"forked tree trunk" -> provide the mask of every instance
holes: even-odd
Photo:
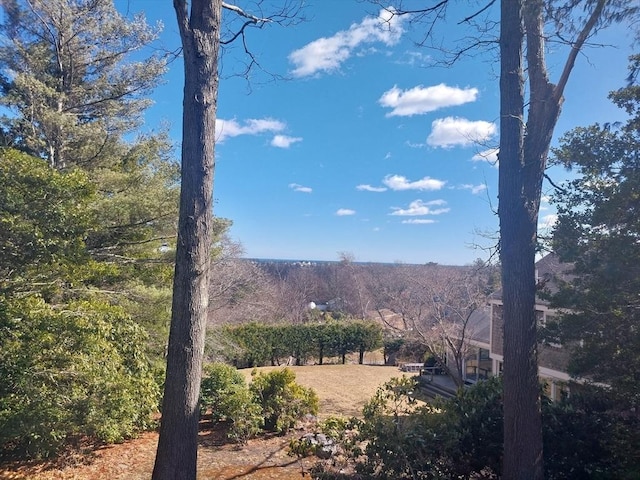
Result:
[[[534,218],[528,193],[524,148],[524,107],[523,46],[524,38],[522,0],[501,0],[500,56],[501,60],[500,91],[499,209],[500,227],[500,251],[504,312],[504,453],[503,478],[516,480],[543,479],[541,418],[539,404],[535,316],[534,312],[535,298],[534,269],[536,238],[537,210]],[[538,163],[527,168],[539,169]]]
[[[548,152],[563,100],[563,93],[577,56],[602,14],[607,0],[598,0],[572,45],[557,86],[549,81],[544,53],[544,34],[543,29],[545,0],[502,0],[500,45],[501,67],[500,91],[501,95],[499,194],[500,240],[504,313],[504,457],[503,478],[507,480],[544,479],[540,387],[538,382],[535,267],[535,255],[537,244],[537,226],[543,178]],[[529,82],[529,101],[526,128],[524,122],[524,79],[522,60],[522,47],[526,33],[527,71]]]
[[[171,323],[160,433],[153,475],[153,480],[187,480],[196,478],[197,449],[199,410],[198,405],[207,313],[210,255],[212,233],[215,125],[218,83],[218,59],[222,1],[218,0],[191,0],[190,16],[186,0],[174,0],[183,49],[185,76],[183,115],[181,193]]]

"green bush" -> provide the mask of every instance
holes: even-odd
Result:
[[[3,452],[38,457],[55,454],[70,436],[89,435],[105,442],[118,442],[133,436],[139,431],[151,426],[151,413],[157,409],[159,392],[144,351],[146,335],[120,308],[96,302],[72,302],[65,311],[55,309],[36,296],[28,296],[19,300],[0,297],[0,445]]]
[[[295,382],[295,374],[291,369],[286,368],[266,373],[259,373],[254,375],[250,388],[258,404],[261,408],[264,421],[264,428],[269,431],[284,432],[294,426],[296,420],[307,414],[314,414],[318,413],[319,401],[317,395],[312,389],[301,386]]]
[[[375,350],[382,345],[382,331],[380,326],[371,322],[345,320],[319,323],[266,325],[257,323],[250,323],[222,329],[222,342],[217,338],[217,344],[227,344],[219,352],[228,362],[241,367],[252,367],[268,365],[279,365],[284,358],[294,357],[296,365],[305,364],[309,358],[315,357],[321,365],[327,357],[339,356],[344,364],[347,354],[358,352],[360,364],[363,360],[365,352]]]
[[[356,443],[364,447],[364,453],[353,447],[354,442],[347,437],[345,451],[350,457],[352,464],[364,478],[395,479],[410,479],[497,478],[502,468],[503,433],[502,382],[498,376],[458,392],[453,399],[436,401],[430,407],[416,407],[412,395],[415,385],[411,379],[393,379],[381,387],[364,409],[364,420],[359,423]],[[640,417],[635,406],[613,397],[611,392],[584,386],[562,402],[554,402],[544,399],[542,405],[543,417],[545,478],[552,480],[587,479],[625,479],[640,478]],[[339,478],[332,469],[319,464],[314,478]]]
[[[618,479],[640,479],[640,418],[637,413],[637,406],[628,403],[625,398],[616,398],[611,391],[586,386],[561,402],[544,401],[543,406],[543,418],[545,477],[550,480],[567,480],[575,478]]]
[[[258,433],[262,425],[262,419],[261,410],[249,390],[244,378],[234,367],[221,363],[216,362],[205,366],[201,386],[200,406],[202,414],[210,410],[213,422],[227,421],[231,424],[227,434],[231,440],[242,443]]]
[[[415,472],[431,468],[429,464],[437,461],[438,455],[431,456],[437,445],[433,438],[437,421],[441,416],[430,408],[419,406],[414,396],[417,386],[414,378],[404,377],[394,378],[379,388],[374,396],[364,407],[364,419],[359,426],[358,440],[365,446],[363,457],[357,449],[353,450],[358,472],[368,478],[372,476],[382,479],[423,478],[413,476]]]
[[[229,398],[240,387],[247,387],[244,377],[237,369],[229,365],[219,362],[215,362],[204,366],[202,376],[200,396],[200,403],[201,415],[210,410],[212,416],[212,420],[217,422],[234,416],[235,410],[232,404],[229,403]]]

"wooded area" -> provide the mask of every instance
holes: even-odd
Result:
[[[328,356],[363,355],[394,336],[410,336],[462,386],[461,362],[446,366],[444,347],[463,359],[468,318],[501,287],[505,314],[504,390],[476,400],[491,411],[500,401],[503,409],[502,463],[488,454],[485,466],[501,470],[504,478],[545,478],[543,441],[546,429],[538,375],[537,345],[545,339],[572,349],[571,375],[607,386],[610,395],[599,413],[625,431],[609,439],[623,451],[637,441],[614,411],[635,415],[639,398],[637,364],[640,348],[637,326],[638,298],[638,145],[640,92],[638,56],[631,58],[629,84],[610,96],[629,116],[627,123],[584,126],[566,134],[551,154],[552,163],[574,169],[575,179],[554,188],[559,221],[547,246],[537,234],[541,192],[551,141],[571,71],[586,42],[597,30],[637,19],[638,7],[629,1],[590,0],[582,3],[529,0],[500,1],[500,87],[500,265],[477,262],[464,268],[441,265],[359,264],[346,252],[338,261],[324,264],[263,263],[242,259],[241,248],[226,237],[229,221],[213,217],[214,154],[220,44],[241,37],[246,27],[289,21],[297,11],[289,4],[274,17],[260,17],[218,0],[174,1],[185,69],[181,163],[177,163],[166,131],[142,132],[142,119],[151,92],[160,82],[172,54],[148,48],[160,35],[139,16],[128,20],[115,9],[112,0],[4,1],[0,61],[0,104],[6,110],[0,121],[0,442],[5,452],[22,456],[52,456],[73,439],[88,435],[104,442],[119,442],[153,426],[152,412],[163,412],[154,478],[195,478],[202,364],[236,350],[227,360],[241,365],[277,364],[289,356],[298,364],[313,356],[321,365]],[[571,279],[560,282],[559,292],[546,292],[553,306],[567,313],[539,333],[533,304],[542,287],[535,282],[534,259],[540,247],[550,248],[573,268]],[[386,10],[393,16],[412,15],[418,28],[430,28],[441,21],[449,1],[418,11],[405,9],[401,0]],[[550,80],[545,59],[545,41],[552,39],[567,47],[567,58],[556,84]],[[225,11],[246,20],[235,36],[220,40]],[[617,459],[616,468],[629,474],[638,464]],[[398,316],[397,326],[386,322],[385,309]],[[465,20],[471,20],[496,2],[488,2]],[[600,398],[574,407],[589,411]]]

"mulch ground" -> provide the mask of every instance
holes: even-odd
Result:
[[[303,434],[299,429],[285,436],[268,436],[251,440],[245,445],[237,445],[226,442],[223,429],[203,428],[200,433],[200,444],[198,456],[198,479],[240,480],[266,480],[270,479],[293,480],[310,477],[305,474],[315,461],[314,459],[298,459],[288,455],[288,446],[291,438],[297,438]],[[41,462],[16,462],[0,465],[0,479],[15,480],[107,480],[148,480],[151,476],[158,438],[157,432],[147,432],[137,438],[124,443],[68,453],[55,461]]]
[[[137,438],[121,444],[96,447],[89,444],[71,451],[57,459],[41,462],[13,462],[0,464],[0,480],[147,480],[151,478],[158,438],[157,432],[147,432]],[[288,455],[289,439],[301,437],[306,431],[296,430],[285,436],[270,436],[253,439],[243,446],[227,443],[222,428],[203,424],[200,433],[200,445],[198,457],[198,478],[222,480],[265,480],[270,479],[289,480],[308,479],[309,475],[303,475],[317,460],[313,458],[299,460]],[[316,389],[320,399],[320,420],[329,415],[339,415],[347,417],[360,414],[366,401],[372,397],[378,387],[391,378],[403,374],[396,367],[357,365],[326,365],[314,366],[292,367],[297,376],[296,380],[301,384]],[[249,380],[251,371],[243,371]],[[274,369],[267,367],[259,370],[268,371]],[[307,430],[314,427],[307,425]]]

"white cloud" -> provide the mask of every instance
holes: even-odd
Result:
[[[412,66],[425,67],[433,65],[433,59],[431,55],[422,52],[416,51],[409,51],[404,53],[402,58],[395,63],[402,65],[407,65]]]
[[[405,142],[405,143],[408,147],[413,148],[422,148],[426,147],[426,144],[420,143],[415,143],[408,141]]]
[[[302,137],[292,137],[284,135],[275,135],[271,142],[272,146],[280,148],[288,148],[294,143],[302,141]]]
[[[355,49],[362,45],[380,42],[386,45],[393,45],[399,40],[402,34],[402,17],[393,14],[383,9],[377,17],[366,17],[359,23],[352,24],[349,29],[340,31],[330,37],[323,37],[311,42],[299,49],[293,51],[289,56],[289,60],[295,67],[292,74],[297,77],[309,76],[321,72],[334,72],[349,58],[354,54]]]
[[[492,165],[497,168],[499,166],[498,159],[498,155],[499,149],[495,148],[496,149],[489,149],[479,152],[473,156],[471,160],[475,162],[486,162]]]
[[[468,146],[477,143],[482,143],[487,141],[496,134],[497,128],[495,124],[487,121],[471,121],[464,118],[446,117],[432,122],[432,131],[427,139],[427,143],[432,146],[446,148],[456,146]]]
[[[441,108],[460,105],[466,103],[475,101],[478,94],[478,89],[474,88],[467,88],[463,89],[456,87],[452,87],[442,84],[428,87],[418,86],[408,90],[402,90],[395,86],[383,94],[378,102],[384,107],[388,107],[394,109],[385,115],[388,117],[393,116],[409,116],[422,114],[434,111]]]
[[[408,208],[404,209],[397,207],[391,207],[394,211],[389,215],[402,216],[411,216],[434,215],[438,215],[449,212],[450,208],[430,208],[434,206],[442,206],[447,204],[444,200],[437,200],[426,202],[419,199],[410,203]]]
[[[399,175],[387,175],[383,180],[383,182],[386,186],[395,191],[414,190],[439,190],[447,183],[444,181],[435,179],[428,177],[428,176],[416,181],[409,181],[406,177]]]
[[[303,186],[296,183],[292,183],[290,184],[289,185],[289,189],[290,188],[297,192],[308,193],[312,193],[312,188],[310,187]]]
[[[234,119],[230,120],[216,119],[216,138],[218,142],[223,142],[226,138],[235,137],[242,135],[256,135],[267,132],[280,132],[286,128],[286,123],[270,118],[265,118],[261,119],[248,119],[241,123]]]
[[[406,219],[408,220],[404,220],[400,223],[405,224],[431,224],[436,223],[436,221],[432,219]]]
[[[553,227],[554,227],[558,219],[558,215],[556,214],[549,214],[539,218],[538,224],[538,228],[541,229],[549,229]]]
[[[355,215],[357,211],[350,209],[341,208],[336,211],[336,215],[341,216],[346,216]]]
[[[379,192],[383,192],[387,190],[387,188],[385,187],[374,187],[370,185],[366,184],[363,184],[356,186],[356,189],[360,191]]]
[[[464,190],[468,190],[473,194],[477,194],[482,192],[486,190],[487,188],[486,184],[473,185],[471,184],[464,184],[459,187]]]

